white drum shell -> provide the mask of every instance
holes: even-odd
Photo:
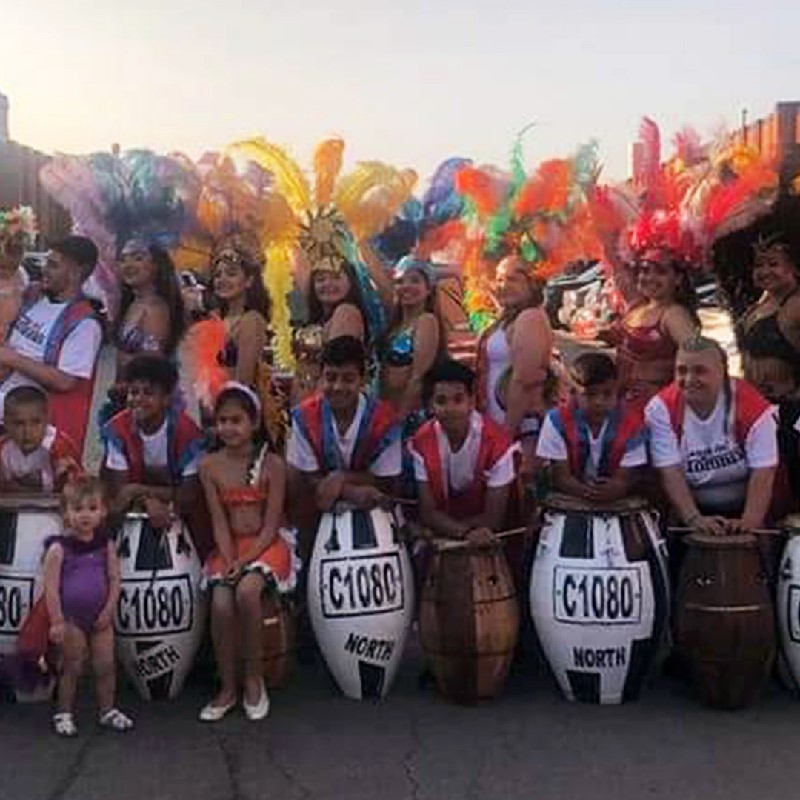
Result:
[[[651,545],[649,560],[629,561],[625,551],[622,517],[611,514],[592,515],[581,513],[588,527],[581,532],[586,543],[576,551],[565,544],[568,520],[576,512],[547,510],[532,570],[529,597],[532,617],[545,655],[560,687],[568,699],[607,704],[619,703],[639,692],[628,679],[635,659],[640,679],[666,634],[669,604],[666,550],[653,514],[645,511],[637,512]],[[646,664],[638,663],[643,647],[649,653]]]
[[[52,536],[59,536],[63,531],[57,500],[53,500],[48,509],[43,502],[27,507],[16,503],[7,507],[0,505],[0,515],[2,530],[0,537],[0,655],[10,655],[16,652],[16,645],[21,626],[41,590],[41,572],[45,541]],[[16,692],[19,701],[49,700],[53,687],[45,687],[33,694]]]
[[[793,535],[787,540],[781,560],[776,597],[778,617],[778,624],[781,646],[780,675],[789,688],[796,691],[800,690],[800,535]]]
[[[380,508],[367,512],[358,510],[328,513],[321,518],[308,572],[308,603],[311,622],[321,651],[330,671],[345,695],[353,699],[377,699],[387,694],[399,668],[407,634],[414,612],[414,585],[410,560],[405,545],[398,541],[398,528],[403,521]]]
[[[174,698],[178,695],[191,668],[206,627],[207,605],[205,595],[200,589],[202,567],[188,530],[181,521],[176,521],[169,530],[161,534],[154,532],[144,514],[129,514],[116,540],[121,568],[121,594],[115,621],[117,657],[127,677],[144,699]]]

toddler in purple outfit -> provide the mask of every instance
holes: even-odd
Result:
[[[126,731],[133,726],[133,721],[114,706],[115,684],[114,639],[113,619],[120,591],[120,571],[116,550],[103,531],[106,509],[102,484],[96,478],[80,477],[64,486],[62,501],[65,529],[63,535],[50,539],[44,559],[44,594],[50,625],[50,641],[61,649],[63,661],[58,683],[58,709],[52,720],[56,733],[63,736],[77,736],[73,711],[77,684],[88,654],[92,663],[100,725],[118,731]]]

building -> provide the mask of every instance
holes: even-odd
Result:
[[[63,208],[50,199],[41,186],[38,178],[41,167],[48,162],[50,156],[11,140],[10,132],[10,106],[8,98],[0,92],[0,208],[7,208],[19,205],[27,205],[32,207],[37,215],[40,233],[46,238],[57,238],[67,233],[70,227],[69,216]]]

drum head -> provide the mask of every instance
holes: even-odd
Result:
[[[705,549],[752,549],[758,547],[758,541],[755,535],[749,534],[740,534],[717,536],[697,533],[693,533],[686,536],[684,541],[690,546],[694,546]]]
[[[650,506],[644,499],[635,497],[625,498],[615,502],[600,504],[593,504],[582,499],[559,493],[549,493],[543,505],[545,509],[550,511],[581,512],[590,515],[600,515],[604,514],[615,515],[631,514],[650,510]]]

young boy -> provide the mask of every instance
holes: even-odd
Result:
[[[106,449],[102,473],[112,499],[112,510],[121,514],[134,507],[143,507],[155,528],[163,528],[169,526],[174,504],[179,512],[189,513],[199,501],[198,463],[203,443],[203,433],[187,414],[172,407],[174,390],[178,380],[177,370],[171,362],[159,355],[139,354],[130,361],[125,372],[127,388],[127,408],[110,419],[101,432]]]
[[[619,405],[616,368],[611,358],[601,353],[584,353],[576,358],[569,370],[573,386],[571,399],[547,413],[538,441],[537,455],[551,463],[554,489],[593,503],[609,503],[625,497],[631,484],[631,470],[647,463],[643,424],[641,416],[625,410]]]
[[[476,375],[471,369],[453,360],[445,360],[434,366],[425,377],[425,397],[434,418],[422,426],[413,437],[410,445],[420,502],[420,522],[438,536],[484,541],[491,539],[493,532],[501,529],[506,515],[509,493],[515,477],[514,457],[520,447],[513,442],[505,429],[488,416],[475,410]]]
[[[79,453],[76,447],[68,437],[48,423],[48,405],[46,393],[36,386],[22,386],[12,390],[5,396],[4,403],[5,434],[0,439],[0,491],[7,493],[50,493],[59,492],[68,479],[82,473]]]
[[[401,442],[399,421],[389,403],[378,401],[362,392],[365,373],[366,357],[363,345],[355,337],[343,336],[329,341],[322,353],[321,391],[301,403],[292,413],[292,425],[287,448],[287,461],[290,466],[301,473],[300,487],[313,489],[317,510],[328,511],[339,499],[359,508],[370,508],[386,502],[401,471]]]

